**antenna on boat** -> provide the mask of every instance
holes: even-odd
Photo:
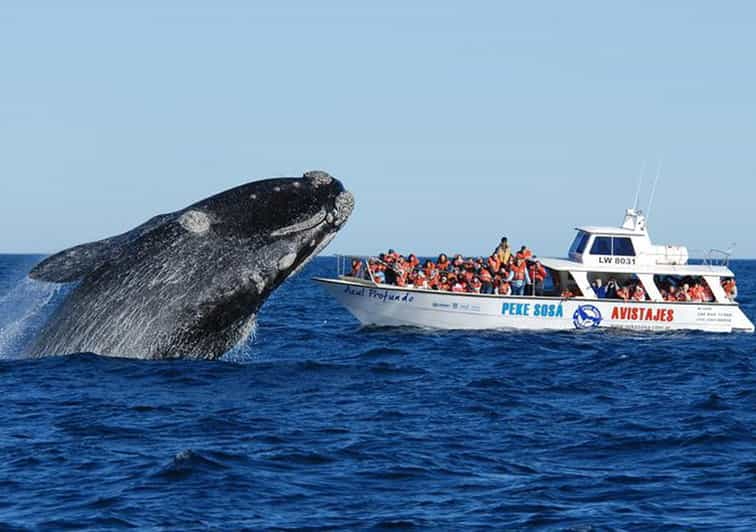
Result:
[[[657,165],[657,169],[652,189],[646,214],[646,221],[650,217],[651,209],[653,202],[658,182],[661,174],[662,164],[663,160],[660,158]]]
[[[634,202],[633,207],[633,211],[637,211],[640,193],[642,185],[643,177],[645,170],[646,164],[646,160],[643,160],[642,163],[638,179],[638,183]]]

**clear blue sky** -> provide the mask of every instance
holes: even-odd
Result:
[[[341,178],[357,197],[356,212],[329,252],[372,252],[391,246],[420,253],[489,251],[504,233],[515,243],[526,242],[542,255],[565,253],[576,224],[617,224],[633,197],[641,161],[647,160],[647,184],[660,154],[665,162],[650,223],[653,240],[704,248],[737,242],[739,257],[756,257],[753,215],[756,196],[756,3],[750,2],[377,2],[370,9],[357,2],[121,2],[129,8],[100,7],[111,3],[4,1],[0,7],[0,252],[47,252],[127,230],[157,213],[170,211],[247,180],[324,169]]]

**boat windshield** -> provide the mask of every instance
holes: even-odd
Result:
[[[583,231],[578,231],[578,232],[569,250],[569,255],[576,254],[582,254],[584,251],[586,246],[589,239],[589,234]]]

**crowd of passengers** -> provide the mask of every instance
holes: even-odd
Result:
[[[677,282],[667,278],[659,284],[659,291],[664,301],[673,302],[710,302],[715,301],[715,297],[707,283],[700,278],[686,277]],[[642,285],[638,282],[630,282],[623,285],[611,278],[604,286],[600,277],[591,284],[597,298],[618,299],[626,301],[646,301],[648,297]],[[734,300],[737,295],[737,287],[734,279],[727,279],[722,281],[722,287],[728,299]]]
[[[455,292],[507,295],[517,295],[532,294],[542,296],[546,270],[528,247],[523,245],[517,253],[513,253],[505,236],[491,255],[487,257],[465,258],[458,253],[451,259],[442,252],[435,261],[427,260],[422,264],[415,254],[401,255],[392,249],[368,260],[367,270],[363,272],[363,262],[357,258],[352,261],[351,277],[372,279],[375,283]]]
[[[456,292],[505,295],[530,295],[543,296],[547,271],[528,247],[523,245],[516,253],[512,253],[507,238],[503,237],[495,250],[488,257],[466,258],[457,253],[451,260],[442,252],[435,262],[429,259],[422,263],[415,253],[405,256],[392,249],[368,260],[366,270],[362,259],[352,259],[351,276],[371,280],[378,284],[386,284],[404,287]],[[699,279],[689,277],[676,284],[670,280],[664,280],[659,288],[664,301],[714,302],[714,296],[707,284]],[[610,278],[605,285],[599,277],[591,285],[597,298],[630,301],[645,301],[649,299],[641,283],[637,281],[622,283]],[[738,294],[734,279],[727,279],[721,282],[727,297],[733,300]],[[561,297],[570,298],[576,295],[569,288],[561,291]]]

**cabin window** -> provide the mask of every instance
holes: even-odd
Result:
[[[569,251],[570,254],[582,254],[584,251],[587,243],[589,239],[589,234],[584,232],[580,231],[576,236],[573,242]]]
[[[630,238],[626,237],[613,237],[613,255],[618,256],[635,256],[634,247]]]
[[[596,237],[591,248],[591,255],[612,255],[612,248],[611,237],[598,236],[600,237]]]

